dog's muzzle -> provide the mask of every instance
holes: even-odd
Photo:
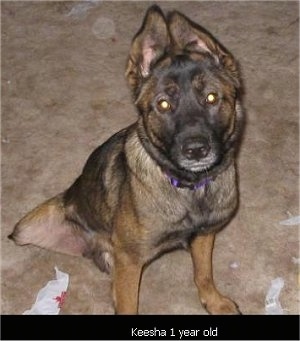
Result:
[[[198,172],[205,171],[211,168],[218,160],[219,151],[216,143],[212,142],[214,141],[212,137],[206,134],[198,135],[191,135],[186,136],[182,135],[178,135],[174,145],[173,152],[173,158],[180,168],[184,168],[186,170],[194,172]]]

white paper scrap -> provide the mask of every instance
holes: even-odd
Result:
[[[280,225],[290,225],[288,226],[299,225],[300,223],[300,216],[293,216],[285,220],[279,222]]]
[[[285,314],[284,310],[283,310],[281,305],[279,299],[280,292],[284,285],[284,281],[283,278],[279,277],[271,281],[271,285],[267,293],[265,301],[265,311],[267,315],[281,315]]]
[[[37,296],[36,301],[30,310],[26,310],[22,315],[58,315],[61,307],[64,302],[69,281],[69,274],[59,271],[57,267],[55,267],[56,275],[56,279],[48,282],[46,286],[39,291]]]

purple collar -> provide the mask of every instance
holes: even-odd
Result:
[[[191,190],[196,190],[206,186],[207,185],[212,181],[212,178],[206,178],[195,184],[184,184],[180,182],[181,181],[177,179],[170,176],[171,175],[166,174],[172,186],[176,187],[177,188],[187,188]]]

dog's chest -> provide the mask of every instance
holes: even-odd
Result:
[[[149,238],[148,242],[156,248],[160,250],[164,250],[187,245],[192,238],[199,234],[207,234],[226,223],[236,208],[237,197],[234,182],[220,187],[217,183],[207,188],[202,188],[195,191],[184,189],[173,190],[173,195],[168,196],[163,195],[161,201],[159,198],[155,203],[155,210],[156,214],[152,216],[151,222],[146,228],[148,232],[147,235]]]
[[[179,190],[183,193],[179,193],[179,195],[164,203],[165,204],[161,203],[160,209],[162,213],[163,223],[165,224],[164,231],[172,233],[175,231],[183,231],[194,230],[208,225],[210,221],[210,218],[213,213],[213,208],[210,202],[209,198],[205,197],[204,190],[198,190],[204,193],[193,193],[188,190]]]

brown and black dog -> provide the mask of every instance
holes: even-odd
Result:
[[[116,313],[138,313],[139,283],[144,266],[165,252],[182,247],[190,251],[194,267],[194,276],[201,303],[211,314],[240,313],[234,301],[220,294],[213,283],[212,256],[215,234],[229,222],[235,213],[238,205],[238,193],[235,160],[244,121],[241,106],[241,81],[237,63],[231,54],[207,31],[176,11],[169,13],[166,18],[158,6],[153,6],[148,9],[141,28],[133,39],[126,71],[126,75],[138,113],[138,121],[114,135],[91,154],[81,174],[69,189],[42,204],[26,215],[16,226],[10,237],[19,245],[32,244],[63,253],[84,256],[92,259],[101,270],[112,273],[113,295]]]

